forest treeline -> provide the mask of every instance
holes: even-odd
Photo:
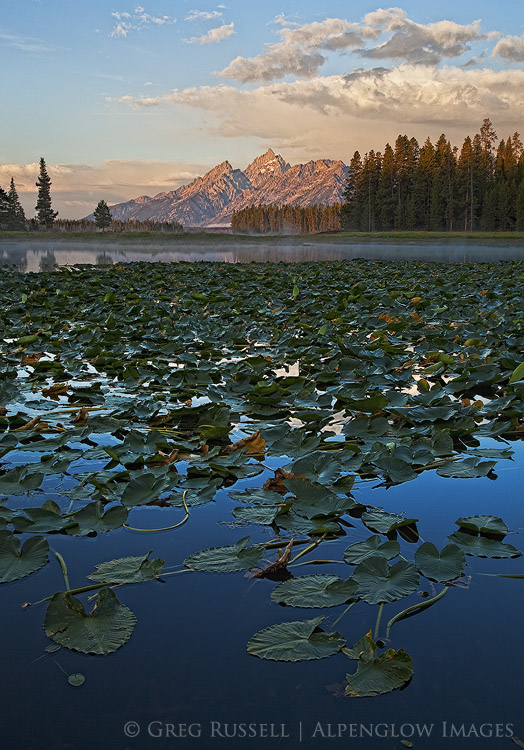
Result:
[[[524,149],[519,133],[510,134],[506,139],[499,140],[490,120],[486,118],[477,134],[465,138],[461,148],[454,147],[443,133],[434,144],[428,137],[421,147],[417,140],[400,134],[392,147],[388,142],[382,152],[369,151],[362,156],[357,150],[350,161],[343,203],[332,207],[314,206],[303,208],[296,206],[252,206],[233,214],[232,227],[240,231],[263,232],[279,232],[294,231],[298,233],[340,230],[373,232],[378,231],[524,231]]]
[[[341,226],[341,203],[328,206],[316,205],[305,207],[294,205],[253,205],[241,210],[233,212],[231,225],[233,230],[243,232],[262,233],[297,234],[334,231],[339,231]]]

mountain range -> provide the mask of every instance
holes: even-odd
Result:
[[[233,168],[229,161],[223,162],[189,184],[172,191],[160,193],[152,197],[144,196],[109,207],[113,218],[121,221],[136,220],[177,221],[188,227],[229,226],[233,212],[254,204],[288,204],[306,206],[317,204],[327,205],[342,201],[348,169],[343,162],[323,159],[292,166],[270,148],[266,153],[256,158],[244,171]]]

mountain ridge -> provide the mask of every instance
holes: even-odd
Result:
[[[177,221],[188,227],[225,226],[230,225],[232,213],[253,204],[288,204],[306,207],[315,203],[327,205],[342,201],[348,168],[342,161],[325,159],[312,160],[304,164],[290,165],[270,148],[265,153],[255,158],[244,170],[234,169],[230,162],[225,160],[191,182],[172,191],[159,193],[154,196],[139,196],[135,199],[110,206],[112,217],[120,221],[136,220]],[[86,218],[93,220],[92,214]]]

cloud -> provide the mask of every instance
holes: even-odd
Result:
[[[213,28],[203,35],[197,37],[193,37],[183,40],[187,43],[192,44],[204,44],[217,43],[235,34],[233,21],[229,24],[225,24],[219,27]]]
[[[313,78],[327,59],[323,52],[343,51],[351,49],[361,56],[373,59],[388,59],[436,65],[445,58],[457,57],[470,49],[470,42],[486,39],[491,36],[481,33],[480,20],[464,25],[445,20],[425,25],[411,21],[404,10],[398,8],[382,9],[366,14],[360,22],[356,23],[339,18],[327,18],[322,21],[302,25],[288,20],[282,13],[274,18],[272,23],[279,27],[277,31],[280,41],[264,45],[263,53],[249,58],[239,56],[216,75],[246,83],[266,82],[281,79],[289,75],[304,78]],[[376,42],[384,36],[388,37],[375,46],[367,46],[371,42]]]
[[[211,166],[180,162],[109,160],[95,166],[80,164],[69,164],[47,165],[52,184],[51,193],[54,209],[59,211],[59,218],[79,218],[86,215],[92,211],[100,199],[104,199],[110,204],[121,202],[146,194],[152,196],[162,192],[175,189],[193,180],[196,176],[205,172]],[[39,172],[39,164],[36,162],[27,164],[0,164],[0,185],[6,190],[13,175],[19,196],[28,217],[34,216],[37,193],[35,182]]]
[[[394,32],[389,39],[381,44],[370,49],[364,49],[360,51],[362,56],[373,59],[385,59],[402,60],[415,63],[437,64],[444,58],[452,58],[457,57],[470,49],[469,42],[486,39],[485,35],[481,31],[479,20],[467,25],[461,25],[452,21],[444,20],[426,25],[418,24],[406,18],[402,11],[396,14],[376,19],[374,27],[389,32]]]
[[[348,159],[354,149],[383,148],[384,143],[399,132],[408,132],[423,140],[428,134],[434,139],[443,131],[461,143],[466,132],[476,133],[487,113],[500,129],[517,130],[524,117],[524,70],[493,71],[489,69],[473,70],[450,66],[439,68],[426,65],[403,63],[391,69],[383,68],[356,71],[348,75],[317,76],[308,80],[267,84],[248,90],[224,84],[176,90],[158,97],[141,98],[125,97],[119,101],[139,107],[173,106],[188,108],[205,114],[202,138],[254,138],[274,147],[281,143],[288,144],[300,159],[312,153],[318,158],[324,157]]]
[[[55,47],[41,40],[31,37],[24,37],[0,31],[0,43],[26,52],[50,52],[55,51]]]
[[[185,20],[190,22],[195,21],[205,21],[219,18],[223,16],[223,13],[217,10],[209,11],[191,10],[185,18]]]
[[[338,18],[329,18],[324,21],[301,25],[289,22],[280,14],[273,21],[283,27],[277,32],[281,38],[280,42],[264,45],[264,53],[251,58],[237,57],[224,70],[216,72],[217,76],[234,79],[243,83],[273,81],[292,75],[304,78],[313,77],[324,63],[326,58],[319,50],[343,49],[362,45],[369,31],[360,29],[357,25]]]
[[[506,60],[519,63],[524,62],[524,37],[520,36],[509,35],[500,39],[495,46],[492,53],[492,57],[498,55]]]
[[[159,26],[163,25],[176,23],[176,19],[166,15],[162,16],[153,16],[145,12],[145,9],[139,5],[135,7],[133,12],[115,11],[111,14],[116,22],[114,27],[110,33],[110,37],[126,37],[132,31],[140,30],[146,26],[151,24]]]

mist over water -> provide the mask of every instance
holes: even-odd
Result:
[[[524,247],[466,243],[460,244],[434,243],[429,244],[404,242],[396,244],[388,243],[288,242],[224,242],[197,244],[176,242],[176,247],[170,248],[167,243],[83,242],[52,241],[32,242],[15,241],[2,242],[0,246],[0,266],[16,267],[18,271],[27,272],[49,271],[56,267],[79,264],[98,265],[143,261],[178,262],[214,261],[228,263],[253,262],[300,262],[329,261],[358,258],[382,260],[441,262],[488,262],[524,259]]]

